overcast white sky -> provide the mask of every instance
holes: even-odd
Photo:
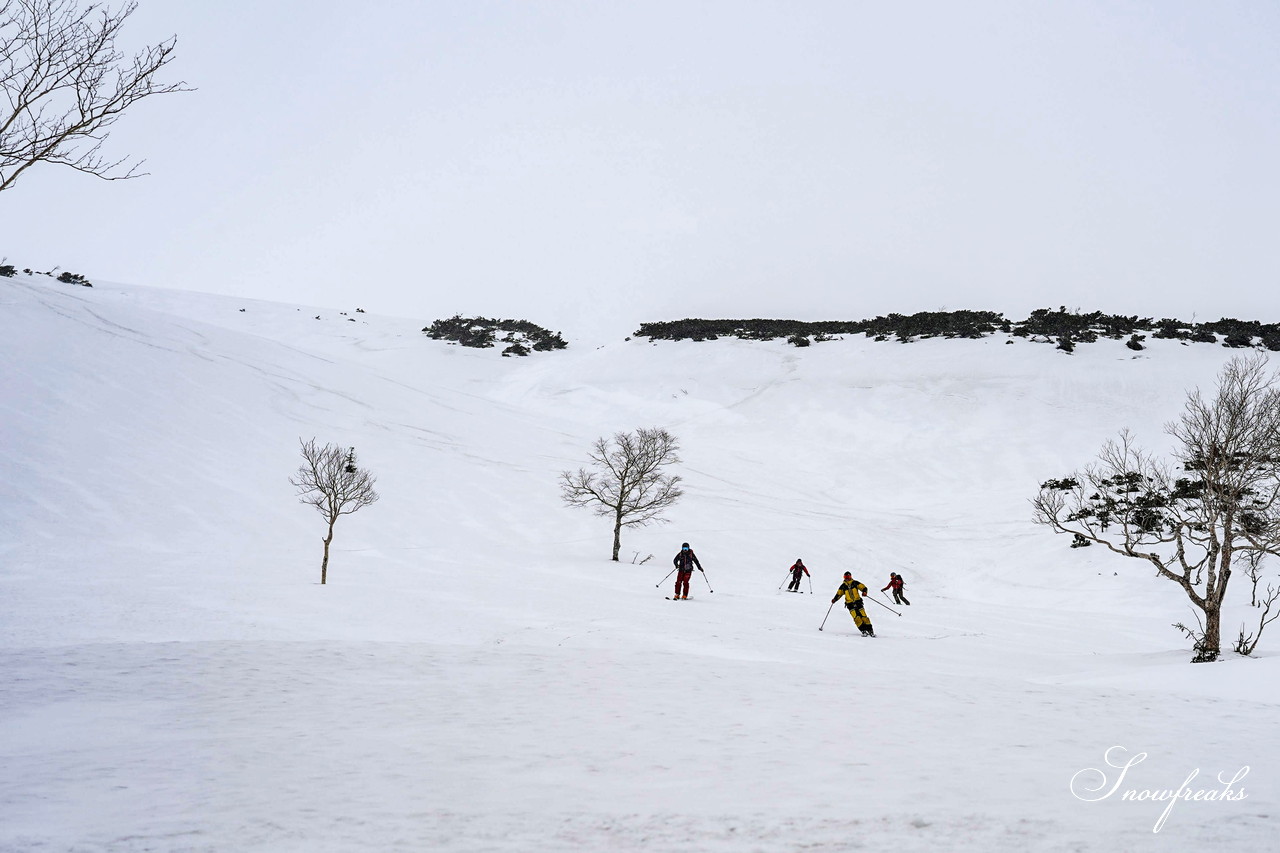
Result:
[[[199,91],[143,101],[116,126],[107,152],[146,157],[150,178],[109,183],[52,167],[32,170],[0,199],[0,253],[21,266],[70,269],[94,278],[432,319],[457,313],[526,318],[566,333],[598,321],[625,334],[641,321],[691,316],[856,319],[887,312],[986,307],[1020,317],[1033,307],[1057,305],[1160,316],[1280,318],[1280,5],[1254,2],[1045,3],[977,2],[336,2],[144,0],[125,33],[130,47],[178,34],[173,74]]]

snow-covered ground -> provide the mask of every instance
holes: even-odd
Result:
[[[1191,619],[1180,592],[1137,563],[1078,548],[1029,522],[1037,484],[1081,466],[1123,426],[1158,450],[1189,386],[1209,386],[1230,350],[1158,340],[1143,354],[1106,340],[1065,355],[1046,345],[1004,339],[878,343],[857,337],[797,349],[784,343],[598,341],[521,359],[429,341],[418,330],[429,321],[335,311],[114,285],[83,288],[22,276],[0,281],[0,850],[55,851],[834,851],[1263,851],[1275,849],[1280,771],[1280,632],[1255,657],[1196,666],[1172,622]],[[560,504],[556,475],[582,464],[596,436],[660,425],[681,439],[686,494],[665,525],[624,532],[621,564],[609,562],[609,523]],[[382,501],[339,522],[327,586],[318,585],[322,519],[293,495],[299,437],[352,445],[378,477]],[[845,569],[877,590],[901,570],[912,603],[898,616],[872,603],[877,639],[862,639],[839,606],[817,631]],[[1215,791],[1247,765],[1234,800],[1178,801],[1156,833],[1165,802],[1121,800],[1124,790],[1199,789]],[[688,539],[706,566],[689,602],[668,602],[670,558]],[[797,555],[814,572],[811,595],[778,590]],[[1145,752],[1120,781],[1103,754],[1117,761]],[[1224,622],[1232,638],[1245,612],[1238,608]]]

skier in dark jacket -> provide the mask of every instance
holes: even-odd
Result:
[[[881,590],[882,592],[891,588],[895,603],[901,604],[910,605],[910,601],[906,599],[904,592],[904,581],[900,574],[891,572],[889,583]]]
[[[870,619],[865,612],[865,606],[861,596],[868,592],[868,588],[858,581],[853,579],[850,572],[845,572],[843,581],[832,601],[832,605],[843,595],[846,600],[845,605],[859,630],[865,636],[875,637],[875,633]]]
[[[694,567],[702,572],[702,568],[695,554],[686,541],[681,547],[681,551],[673,558],[673,565],[678,569],[673,600],[688,599],[689,583]]]
[[[792,575],[792,579],[788,587],[788,591],[799,591],[799,588],[802,576],[808,576],[809,572],[803,563],[801,558],[797,558],[797,562],[789,569]]]

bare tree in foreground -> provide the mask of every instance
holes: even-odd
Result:
[[[678,487],[681,478],[663,473],[666,467],[679,461],[677,440],[665,430],[640,428],[634,433],[619,432],[610,439],[598,438],[589,454],[593,471],[581,468],[576,472],[564,471],[560,477],[562,498],[569,506],[593,508],[596,515],[613,518],[612,561],[618,561],[621,529],[625,526],[641,526],[660,521],[662,512],[675,503],[683,493]]]
[[[1136,447],[1127,431],[1103,447],[1095,464],[1065,479],[1046,482],[1033,502],[1036,522],[1105,546],[1117,554],[1146,561],[1160,576],[1180,586],[1197,612],[1197,626],[1174,625],[1194,640],[1195,662],[1215,661],[1220,654],[1221,612],[1230,579],[1240,560],[1253,580],[1253,606],[1264,610],[1257,632],[1246,636],[1243,628],[1236,649],[1244,655],[1253,652],[1277,595],[1270,588],[1264,597],[1256,592],[1262,564],[1269,557],[1280,556],[1280,376],[1268,373],[1265,355],[1232,359],[1220,372],[1216,396],[1206,400],[1198,390],[1189,393],[1181,418],[1165,427],[1177,443],[1173,466],[1160,462]]]
[[[376,479],[372,474],[357,467],[354,448],[344,450],[333,443],[318,448],[314,438],[302,443],[302,454],[304,461],[290,481],[298,490],[300,501],[315,507],[327,521],[327,533],[323,541],[324,548],[320,584],[326,584],[330,548],[336,522],[340,516],[352,513],[377,501],[379,496],[373,487]]]
[[[183,83],[157,83],[154,76],[172,60],[176,36],[128,57],[116,49],[115,38],[138,4],[129,1],[117,12],[93,3],[80,10],[75,0],[0,0],[0,85],[6,100],[0,103],[0,191],[9,189],[26,170],[37,163],[59,164],[111,181],[140,176],[141,161],[125,167],[125,158],[111,160],[99,152],[111,126],[134,103],[152,95],[188,91]]]

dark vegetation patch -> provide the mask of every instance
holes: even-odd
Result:
[[[87,287],[93,287],[92,283],[83,275],[65,271],[56,275],[56,281],[64,283]],[[0,259],[0,277],[14,277],[18,271],[15,265],[6,263],[4,259]],[[26,268],[21,271],[27,275],[42,275],[55,278],[56,267],[52,271],[38,271]]]
[[[466,318],[456,315],[448,319],[437,320],[421,330],[429,337],[436,340],[445,340],[462,346],[478,348],[488,348],[504,343],[503,356],[526,356],[532,351],[549,351],[566,348],[567,344],[559,333],[553,333],[527,320],[491,319],[482,317]]]
[[[1280,324],[1224,318],[1213,322],[1187,322],[1168,318],[1158,319],[1062,309],[1036,309],[1024,320],[1010,320],[998,312],[969,310],[894,314],[858,321],[808,321],[765,319],[729,320],[686,319],[642,324],[635,335],[653,340],[714,340],[723,337],[757,340],[785,339],[796,346],[806,346],[845,335],[864,335],[879,341],[895,340],[903,343],[930,338],[982,338],[999,332],[1037,342],[1051,343],[1068,354],[1077,346],[1103,339],[1124,340],[1130,349],[1142,350],[1147,337],[1202,343],[1221,343],[1228,347],[1260,347],[1280,352]]]

